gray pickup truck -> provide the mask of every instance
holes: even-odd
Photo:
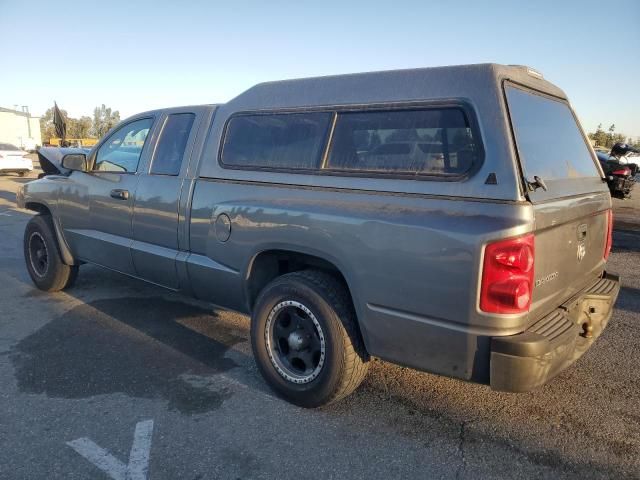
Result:
[[[226,104],[165,109],[134,115],[111,130],[90,152],[74,151],[42,165],[48,174],[23,186],[17,196],[19,206],[38,212],[25,228],[24,251],[27,268],[37,288],[50,292],[71,287],[83,263],[99,265],[251,316],[251,341],[256,362],[268,384],[288,401],[307,407],[321,406],[352,393],[364,378],[370,356],[431,372],[490,385],[493,389],[516,392],[537,388],[577,359],[595,340],[609,321],[619,289],[619,278],[604,271],[612,236],[611,200],[599,164],[563,92],[529,67],[486,64],[380,72],[273,82],[256,85]]]

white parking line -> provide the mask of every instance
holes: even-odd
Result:
[[[137,423],[134,434],[134,438],[130,453],[128,465],[126,465],[88,438],[84,437],[66,443],[78,453],[88,460],[114,480],[147,480],[150,453],[153,427],[153,420],[148,420]]]
[[[9,213],[7,212],[9,211],[4,211],[6,212],[0,212],[0,216],[10,216],[8,217],[13,216]]]

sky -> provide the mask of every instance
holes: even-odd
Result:
[[[566,91],[586,131],[615,123],[617,132],[640,137],[640,0],[576,1],[429,1],[320,1],[240,0],[226,1],[90,1],[0,0],[0,107],[29,106],[31,112],[39,116],[55,102],[72,116],[91,115],[94,107],[103,104],[120,111],[122,118],[145,110],[180,105],[225,102],[260,81],[368,71],[488,62],[529,65]]]

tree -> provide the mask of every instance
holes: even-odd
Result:
[[[594,140],[596,146],[606,146],[607,142],[607,134],[602,128],[602,124],[599,124],[596,130],[596,132],[591,133],[587,136],[591,139]]]
[[[92,121],[90,117],[86,116],[83,116],[78,119],[68,118],[67,125],[67,136],[70,138],[78,138],[80,139],[89,137],[92,125]]]
[[[609,148],[614,145],[614,140],[615,124],[611,124],[608,130],[606,145],[608,149]]]
[[[101,107],[95,107],[93,115],[93,122],[91,130],[92,133],[95,137],[100,138],[106,134],[110,129],[120,121],[119,111],[112,111],[112,109],[102,104]]]
[[[595,132],[589,133],[588,137],[595,142],[595,146],[605,147],[610,149],[615,143],[632,143],[630,137],[622,133],[615,133],[615,124],[611,124],[606,133],[602,128],[602,124],[599,124]]]
[[[614,134],[612,138],[612,144],[611,142],[612,147],[615,143],[625,143],[626,137],[624,134]]]
[[[83,116],[78,119],[69,116],[66,110],[61,110],[67,126],[67,138],[73,139],[92,138],[93,123],[89,116]],[[57,137],[53,123],[53,107],[48,109],[40,119],[40,125],[43,142],[49,142],[51,138]],[[119,114],[117,111],[112,114],[109,108],[110,118],[116,118],[116,124],[119,119]]]

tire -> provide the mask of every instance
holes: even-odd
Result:
[[[337,279],[327,273],[311,270],[282,274],[263,289],[257,298],[251,321],[251,341],[253,351],[259,370],[270,387],[278,394],[293,404],[308,408],[320,407],[336,401],[350,394],[360,385],[368,369],[368,357],[361,339],[353,306],[347,290]],[[298,319],[302,319],[303,328],[294,326]],[[310,361],[300,361],[298,354]],[[294,358],[290,359],[285,352]]]
[[[50,292],[63,290],[72,286],[77,278],[79,267],[66,265],[62,261],[52,221],[50,215],[35,215],[28,223],[25,230],[23,245],[25,260],[28,272],[34,284],[41,290]]]

